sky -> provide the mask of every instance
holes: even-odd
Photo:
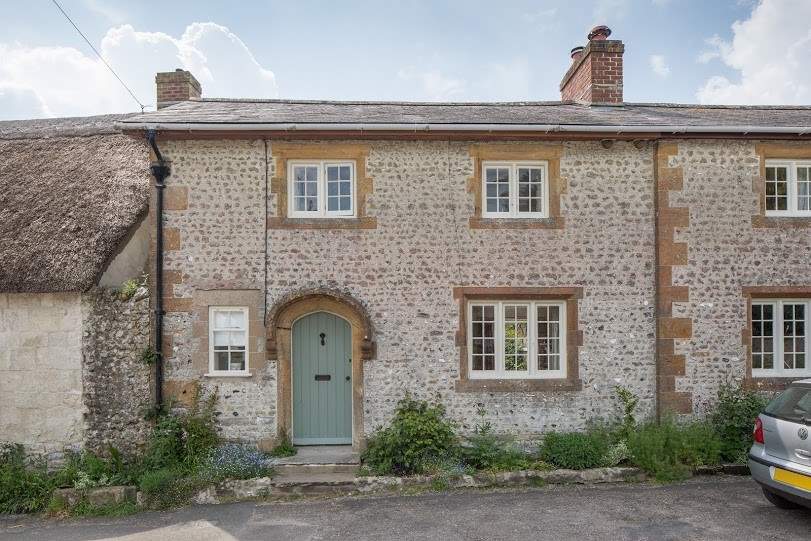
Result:
[[[811,0],[397,0],[204,1],[200,0],[59,0],[61,5],[147,109],[155,110],[154,73],[185,67],[202,83],[204,97],[435,101],[538,101],[559,99],[559,81],[570,64],[569,49],[586,43],[586,33],[596,24],[607,24],[613,31],[611,38],[624,41],[625,101],[721,104],[811,104]],[[0,120],[129,112],[141,109],[50,0],[0,1],[5,8],[0,24]]]

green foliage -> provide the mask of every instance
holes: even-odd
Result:
[[[122,283],[119,289],[119,297],[123,300],[128,300],[132,298],[136,293],[141,285],[139,281],[135,279],[129,279]]]
[[[541,445],[540,452],[542,459],[558,467],[576,470],[594,468],[601,466],[609,449],[610,441],[603,433],[599,432],[580,433],[576,432],[566,433],[553,433],[546,434]]]
[[[454,426],[445,416],[444,407],[413,399],[407,395],[397,406],[394,418],[389,426],[376,432],[370,439],[362,458],[368,467],[377,474],[392,474],[405,475],[422,472],[423,464],[437,457],[449,457],[455,454],[457,447],[457,439],[454,433]]]
[[[142,466],[144,470],[155,470],[165,468],[181,467],[191,471],[207,458],[208,454],[219,442],[214,414],[218,394],[212,393],[202,404],[196,399],[187,412],[178,414],[167,414],[159,416],[148,442],[145,456],[143,457]]]
[[[288,457],[297,455],[297,450],[293,445],[291,440],[286,430],[282,430],[280,436],[279,440],[275,447],[270,451],[270,455],[274,457]]]
[[[141,361],[145,364],[152,365],[156,362],[157,358],[157,354],[151,346],[146,346],[141,353]]]
[[[695,466],[718,464],[720,460],[721,441],[709,423],[701,422],[679,425],[671,419],[666,419],[659,423],[648,423],[641,426],[629,436],[628,445],[634,463],[660,482],[679,480],[688,477]]]
[[[43,461],[26,461],[23,445],[15,444],[0,444],[0,513],[21,513],[34,512],[44,509],[49,501],[53,486],[52,480],[47,471]]]
[[[467,438],[466,445],[462,447],[460,451],[463,461],[472,468],[480,470],[506,471],[527,469],[531,462],[530,457],[523,451],[516,446],[512,438],[501,436],[494,433],[490,422],[482,422],[477,424],[472,435]],[[480,410],[479,414],[483,416],[485,411]]]
[[[614,388],[617,396],[622,404],[623,413],[620,428],[620,432],[619,436],[622,441],[627,440],[628,436],[635,430],[637,423],[635,415],[635,411],[638,405],[639,399],[635,394],[625,387],[618,385]]]
[[[186,503],[194,494],[197,489],[201,488],[207,484],[206,479],[193,475],[187,470],[177,465],[145,472],[139,479],[139,488],[143,493],[145,502],[148,507],[156,509],[166,509]]]
[[[755,419],[768,403],[768,399],[751,390],[744,389],[742,386],[726,384],[719,389],[716,407],[710,418],[713,425],[721,440],[721,455],[724,461],[745,463],[747,452],[752,442],[752,431]]]

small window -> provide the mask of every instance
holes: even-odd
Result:
[[[753,376],[787,376],[804,375],[811,372],[808,366],[809,349],[806,331],[809,305],[809,300],[770,300],[753,300],[751,307],[751,340],[752,372]]]
[[[781,216],[811,216],[811,161],[801,161],[767,160],[765,166],[765,205],[766,215]]]
[[[289,211],[291,217],[319,218],[324,217],[351,217],[355,216],[354,162],[341,162],[323,161],[309,162],[289,161],[290,194]]]
[[[221,375],[235,375],[248,373],[248,307],[209,307],[209,327],[210,373]]]
[[[565,303],[556,301],[517,302],[501,301],[478,301],[469,303],[468,327],[471,378],[562,378],[566,377],[565,328]]]
[[[547,164],[543,162],[532,163],[520,162],[516,163],[484,162],[482,175],[483,187],[482,193],[483,217],[528,218],[544,218],[548,216],[548,185]]]

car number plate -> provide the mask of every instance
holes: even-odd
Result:
[[[773,479],[778,482],[806,491],[811,492],[811,476],[808,476],[774,467]]]

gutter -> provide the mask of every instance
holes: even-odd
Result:
[[[572,125],[550,124],[455,124],[417,123],[201,123],[119,122],[116,127],[123,130],[200,131],[254,131],[273,130],[294,132],[299,131],[371,131],[438,132],[453,131],[490,132],[522,132],[604,133],[608,134],[631,133],[659,133],[674,134],[697,133],[758,133],[807,135],[811,133],[811,126],[698,126],[652,125],[639,126],[631,125]]]
[[[155,141],[156,132],[153,128],[147,131],[147,140],[158,161],[153,163],[149,166],[155,179],[156,201],[156,236],[155,259],[155,283],[154,322],[155,380],[155,407],[159,413],[163,407],[163,318],[164,314],[163,303],[163,199],[165,186],[165,180],[171,173],[170,168],[166,163]]]

